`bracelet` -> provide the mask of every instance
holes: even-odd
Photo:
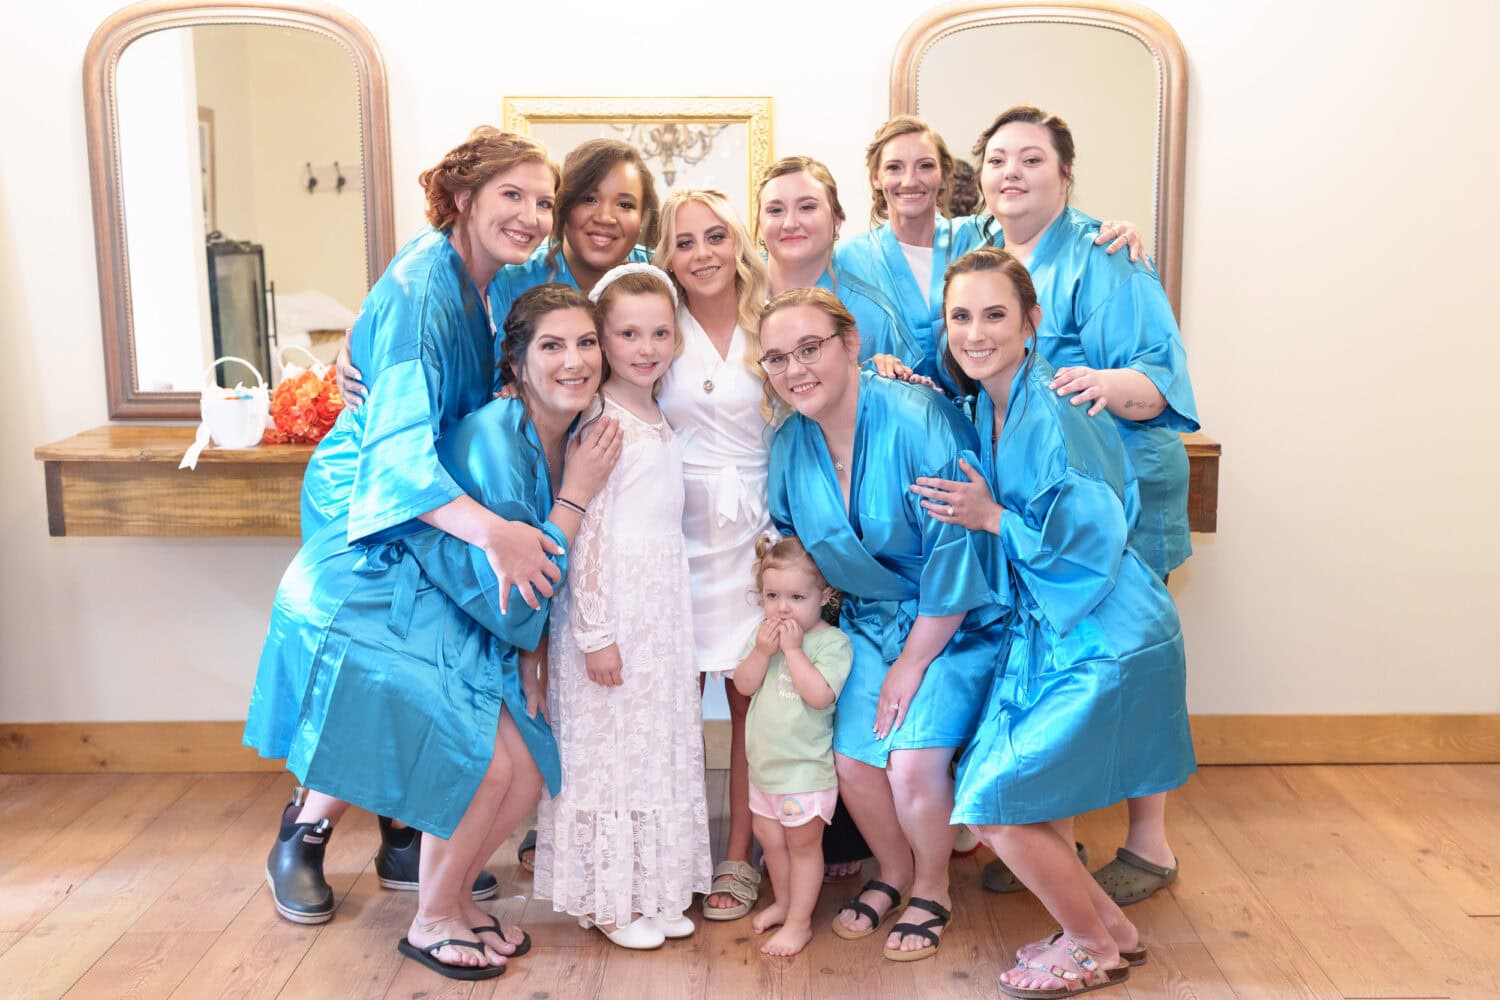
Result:
[[[573,511],[582,516],[586,515],[586,507],[560,496],[555,498],[555,503]]]

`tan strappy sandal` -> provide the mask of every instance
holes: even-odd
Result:
[[[716,907],[709,905],[707,895],[703,901],[702,910],[705,920],[728,921],[742,918],[750,912],[757,899],[762,877],[756,868],[744,861],[727,860],[721,862],[715,867],[709,895],[726,894],[736,900],[736,905],[729,907]]]

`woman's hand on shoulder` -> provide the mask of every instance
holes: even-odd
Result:
[[[586,672],[590,680],[599,685],[607,687],[617,687],[623,684],[623,666],[618,644],[612,643],[599,650],[584,654]]]
[[[561,487],[559,495],[576,503],[587,505],[602,489],[620,456],[623,446],[623,433],[617,420],[612,417],[602,417],[570,440],[565,460]]]
[[[350,345],[353,330],[346,330],[335,363],[337,383],[347,408],[357,408],[365,402],[368,390],[362,379],[361,372],[352,365]]]
[[[535,611],[541,609],[538,594],[547,599],[553,595],[553,584],[561,580],[561,571],[549,556],[563,554],[563,548],[541,530],[523,522],[495,518],[484,543],[480,546],[499,581],[499,608],[502,615],[507,612],[512,585],[519,589],[522,600]]]
[[[1058,368],[1050,386],[1059,396],[1073,396],[1071,402],[1074,407],[1090,402],[1094,403],[1087,412],[1092,417],[1100,413],[1108,404],[1113,389],[1109,371],[1080,366]]]
[[[954,523],[971,530],[998,533],[1002,508],[994,500],[987,482],[981,474],[961,457],[958,465],[967,478],[962,482],[934,477],[919,477],[909,490],[922,497],[921,506],[934,518],[945,523]]]
[[[1140,262],[1144,254],[1144,243],[1138,228],[1130,222],[1104,221],[1100,223],[1099,234],[1094,241],[1095,245],[1106,245],[1106,253],[1112,255],[1124,248],[1129,248],[1129,258],[1132,263]],[[1147,257],[1147,264],[1155,270],[1154,266]]]
[[[890,354],[876,354],[869,359],[877,374],[884,378],[899,380],[929,387],[941,391],[932,379],[917,373],[897,357]]]

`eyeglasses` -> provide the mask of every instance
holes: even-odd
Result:
[[[795,357],[799,363],[805,366],[815,363],[819,360],[823,346],[827,341],[842,336],[841,332],[836,332],[828,336],[803,344],[788,353],[770,353],[763,355],[759,361],[761,368],[769,375],[775,376],[785,372],[791,358]]]

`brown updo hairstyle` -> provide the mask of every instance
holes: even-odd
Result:
[[[585,197],[597,189],[609,172],[619,163],[631,163],[637,168],[642,188],[641,205],[642,226],[637,243],[652,247],[657,240],[660,218],[660,206],[653,175],[639,151],[628,143],[610,138],[597,138],[585,141],[570,151],[564,160],[554,216],[552,244],[546,258],[547,267],[555,273],[558,257],[563,251],[564,233],[570,213]]]
[[[545,283],[531,287],[516,299],[504,321],[499,363],[503,385],[515,384],[518,390],[527,351],[534,338],[541,319],[552,312],[569,309],[582,309],[598,327],[598,313],[593,302],[577,289],[562,283]],[[608,377],[608,365],[601,352],[601,381]]]
[[[422,172],[418,179],[426,194],[426,218],[435,229],[449,229],[463,216],[457,206],[457,194],[466,191],[473,193],[495,177],[522,163],[542,163],[550,169],[555,186],[560,183],[560,172],[548,157],[545,147],[531,138],[501,131],[493,126],[482,125],[475,128],[465,141],[448,152],[438,164]]]
[[[624,275],[608,284],[598,295],[595,305],[602,338],[604,321],[616,300],[625,295],[657,295],[665,301],[672,317],[673,341],[673,358],[677,357],[683,350],[683,335],[676,322],[675,305],[671,289],[658,277],[651,273],[638,271]],[[659,378],[652,388],[653,399],[659,392],[663,379]]]
[[[1072,193],[1074,181],[1073,167],[1076,155],[1074,139],[1070,128],[1064,120],[1056,115],[1031,105],[1017,105],[1005,110],[981,133],[972,150],[976,163],[982,163],[987,145],[996,133],[1006,125],[1017,122],[1039,125],[1047,129],[1059,161],[1062,174],[1067,182],[1068,195]]]
[[[1017,294],[1023,315],[1027,317],[1038,304],[1038,298],[1029,270],[1011,253],[1001,248],[986,246],[971,251],[948,266],[944,273],[943,318],[946,326],[948,290],[954,277],[961,275],[997,271],[1003,273],[1011,282]],[[952,351],[951,342],[945,334],[943,364],[962,394],[973,396],[979,391],[979,385],[966,374],[956,360]],[[1025,364],[1028,370],[1034,361],[1036,351],[1034,345],[1027,353]]]
[[[783,176],[804,172],[823,188],[832,214],[839,224],[846,221],[846,215],[838,196],[837,183],[826,165],[815,159],[805,156],[787,156],[776,161],[763,170],[758,180],[755,191],[751,223],[752,236],[758,242],[761,236],[759,219],[762,206],[763,190],[771,180]]]
[[[955,160],[941,135],[922,119],[912,115],[899,115],[884,123],[867,146],[865,155],[872,200],[870,226],[874,229],[889,218],[889,206],[878,182],[877,175],[884,146],[892,139],[909,134],[926,134],[936,148],[942,182],[937,193],[937,209],[946,217],[949,213],[949,198]]]
[[[835,333],[839,336],[841,343],[848,347],[848,334],[857,330],[855,318],[834,293],[823,287],[789,289],[777,295],[768,302],[760,313],[760,322],[762,328],[768,318],[778,312],[798,306],[810,306],[823,312],[831,319]],[[757,365],[763,386],[762,413],[770,422],[784,416],[789,404],[782,400],[772,387],[770,376]]]
[[[755,560],[753,566],[753,598],[758,605],[763,588],[763,575],[768,568],[782,569],[797,567],[811,570],[820,591],[827,589],[832,591],[830,598],[823,604],[822,617],[831,624],[836,624],[842,599],[841,593],[830,585],[799,538],[793,535],[786,535],[778,538],[767,535],[757,540],[755,547]]]

